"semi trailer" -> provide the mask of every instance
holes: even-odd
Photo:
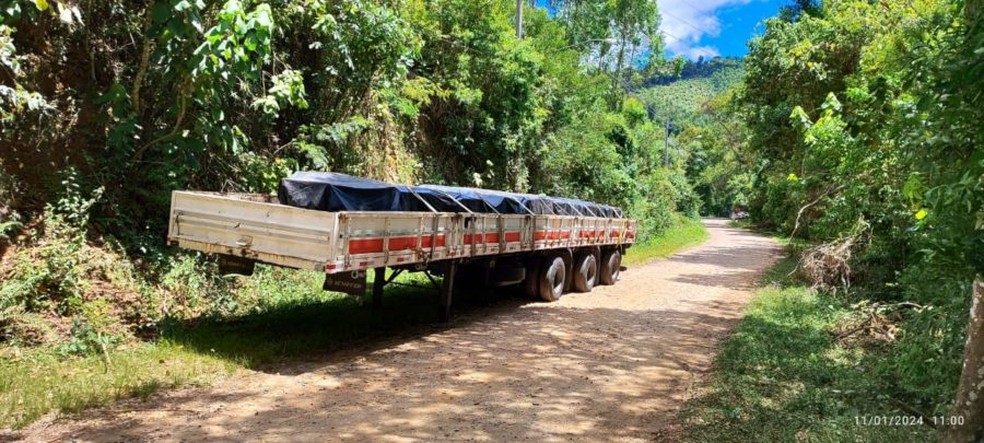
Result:
[[[217,255],[220,270],[249,275],[257,262],[285,267],[314,270],[326,274],[324,289],[363,295],[367,292],[367,271],[373,269],[372,305],[381,305],[384,286],[402,272],[423,272],[444,277],[440,287],[442,320],[448,320],[456,277],[463,274],[470,281],[492,286],[521,285],[527,295],[554,302],[568,291],[589,292],[596,285],[613,285],[619,278],[622,257],[635,240],[636,222],[616,208],[580,200],[468,188],[429,185],[417,186],[394,185],[335,173],[301,172],[283,180],[277,194],[224,193],[197,191],[173,191],[170,210],[168,242],[179,247]],[[395,270],[388,279],[384,276],[386,268]]]

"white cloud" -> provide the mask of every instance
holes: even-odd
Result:
[[[715,37],[721,34],[721,24],[716,15],[716,10],[722,7],[748,4],[753,0],[657,0],[662,17],[661,30],[664,34],[664,40],[667,50],[673,55],[678,55],[693,59],[702,55],[706,58],[719,55],[718,49],[710,46],[701,46],[700,41],[705,36]]]
[[[710,46],[697,46],[695,47],[689,47],[684,51],[678,54],[690,59],[696,59],[702,56],[706,59],[707,58],[711,58],[721,55],[718,49],[714,47]]]

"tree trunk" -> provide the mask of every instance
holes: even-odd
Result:
[[[944,425],[944,436],[943,441],[947,443],[970,443],[984,441],[984,285],[979,278],[974,281],[969,325],[962,372],[953,407],[948,418],[949,422]],[[962,425],[952,423],[952,419],[963,420]]]
[[[617,61],[612,78],[613,85],[612,92],[612,97],[610,101],[610,110],[615,111],[621,107],[621,91],[623,87],[622,82],[622,76],[623,66],[625,63],[625,53],[627,38],[626,36],[628,32],[623,25],[621,31],[621,35],[619,49],[617,57]]]

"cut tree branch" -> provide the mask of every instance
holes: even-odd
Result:
[[[814,200],[808,203],[799,209],[797,216],[794,226],[794,228],[790,235],[790,239],[794,238],[800,226],[801,217],[807,209],[814,206],[820,202],[823,198],[828,197],[835,194],[844,188],[844,185],[840,185],[828,191],[823,193]]]
[[[177,137],[180,133],[184,118],[185,118],[187,106],[187,100],[183,90],[186,88],[179,88],[178,102],[179,106],[178,112],[175,124],[172,130],[168,133],[154,139],[145,144],[139,148],[135,152],[133,156],[133,161],[137,162],[150,147],[164,141]]]

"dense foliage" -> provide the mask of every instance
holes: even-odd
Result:
[[[580,197],[623,207],[641,221],[643,239],[658,235],[673,223],[675,210],[695,215],[699,205],[680,168],[666,169],[659,163],[663,130],[625,89],[640,78],[665,72],[656,3],[646,0],[555,2],[553,17],[546,8],[526,7],[523,39],[516,36],[513,0],[349,0],[255,1],[152,0],[147,2],[4,0],[0,10],[0,343],[20,345],[89,337],[72,349],[89,352],[136,334],[151,334],[163,319],[238,312],[256,307],[216,276],[210,263],[163,247],[170,193],[177,189],[273,192],[281,178],[295,170],[329,170],[397,182],[433,182]]]
[[[808,250],[801,267],[818,286],[838,291],[851,287],[849,294],[877,307],[878,314],[900,319],[898,339],[877,367],[894,399],[930,414],[947,410],[960,371],[971,282],[984,268],[984,199],[984,180],[980,96],[984,86],[984,27],[963,1],[880,2],[835,0],[803,3],[766,22],[766,33],[750,43],[751,52],[744,62],[745,83],[711,106],[718,122],[693,129],[704,137],[696,144],[713,157],[710,168],[723,168],[722,158],[729,158],[746,173],[731,176],[737,182],[717,185],[738,187],[758,222],[821,246]]]

